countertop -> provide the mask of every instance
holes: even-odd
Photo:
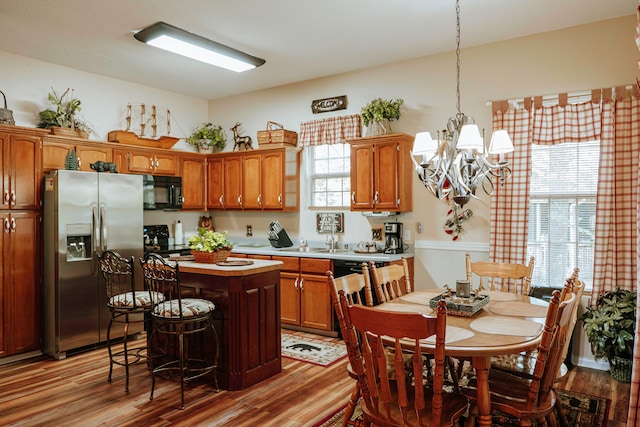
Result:
[[[191,273],[215,276],[245,276],[281,269],[282,261],[270,260],[253,259],[251,265],[237,266],[222,266],[215,264],[199,263],[192,261],[179,261],[179,269],[180,273]],[[231,255],[226,261],[247,261],[247,258],[234,258]]]
[[[231,253],[246,254],[277,256],[292,256],[310,258],[320,258],[337,260],[358,261],[373,261],[390,262],[400,260],[402,256],[409,258],[414,258],[413,248],[409,247],[404,253],[398,254],[388,254],[379,252],[365,253],[361,253],[350,250],[341,249],[332,253],[328,251],[326,246],[317,245],[310,243],[308,250],[302,250],[296,245],[289,248],[273,248],[268,241],[262,242],[261,240],[237,241],[231,239],[234,243],[234,247]]]

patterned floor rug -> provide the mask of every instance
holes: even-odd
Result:
[[[282,348],[282,356],[318,365],[327,367],[346,357],[347,353],[345,345],[342,342],[338,343],[302,336],[283,331],[281,336]]]
[[[608,414],[611,401],[609,399],[596,397],[564,390],[557,390],[562,406],[568,417],[568,425],[576,427],[606,427],[608,422]],[[333,427],[342,426],[345,408],[343,407],[334,414],[317,423],[314,427]],[[518,424],[502,423],[498,423],[499,416],[494,419],[494,426],[509,426]],[[362,412],[358,405],[352,419],[356,419]]]

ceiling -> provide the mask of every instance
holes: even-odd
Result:
[[[455,0],[183,0],[0,0],[0,50],[72,68],[205,99],[214,99],[443,52],[455,49]],[[463,48],[634,14],[638,0],[461,0],[461,44]],[[133,33],[160,20],[266,60],[266,65],[243,73],[235,73],[148,46],[134,39]]]

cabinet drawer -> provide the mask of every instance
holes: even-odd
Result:
[[[316,273],[324,275],[329,270],[331,270],[332,265],[332,261],[329,259],[305,258],[300,258],[300,271],[304,273]]]
[[[300,258],[296,257],[280,256],[272,256],[272,260],[280,261],[284,263],[283,264],[280,271],[291,271],[298,272],[300,269]]]

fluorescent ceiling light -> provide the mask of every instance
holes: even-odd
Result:
[[[158,22],[134,34],[136,39],[147,44],[197,60],[234,71],[241,72],[263,65],[266,61],[229,47],[162,22]]]

